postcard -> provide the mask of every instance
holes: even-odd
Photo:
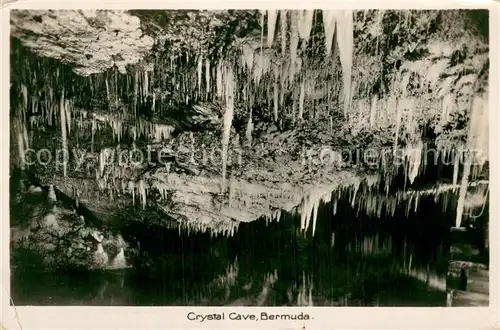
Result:
[[[2,280],[2,326],[7,329],[238,329],[494,328],[498,324],[498,157],[496,145],[498,114],[498,3],[419,2],[349,3],[219,3],[202,1],[183,3],[15,2],[3,5],[3,85],[5,138],[4,201]]]

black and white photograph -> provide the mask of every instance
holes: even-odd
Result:
[[[72,306],[409,307],[489,307],[490,300],[490,137],[489,93],[490,75],[490,17],[488,9],[276,9],[241,10],[81,9],[16,9],[10,11],[9,67],[10,143],[9,157],[10,291],[11,306]],[[299,309],[284,315],[263,309],[251,317],[234,311],[202,313],[194,309],[182,317],[195,322],[242,319],[305,320],[312,317]]]

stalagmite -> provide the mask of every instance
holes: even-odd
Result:
[[[53,203],[57,202],[57,198],[55,192],[54,186],[52,185],[53,184],[49,185],[48,195],[47,197],[49,202]]]
[[[127,263],[125,258],[124,249],[125,248],[121,247],[119,253],[113,258],[109,264],[108,269],[122,269],[127,268]]]
[[[277,11],[275,10],[267,10],[267,46],[270,47],[273,45],[275,29],[277,17]]]
[[[413,183],[415,179],[418,175],[421,164],[422,158],[422,154],[423,144],[421,140],[419,140],[419,141],[416,145],[412,146],[410,146],[409,151],[410,154],[408,158],[409,158],[408,175],[410,183]]]
[[[98,268],[106,268],[107,264],[108,264],[109,258],[107,252],[104,251],[103,247],[102,242],[98,242],[97,249],[94,253],[94,266]]]

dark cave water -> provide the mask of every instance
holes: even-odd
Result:
[[[141,256],[134,268],[111,271],[55,271],[50,273],[24,268],[12,268],[11,293],[15,305],[86,305],[149,306],[190,305],[211,306],[446,306],[446,275],[449,249],[447,239],[453,216],[442,212],[442,207],[431,198],[423,198],[418,211],[407,216],[403,207],[391,218],[374,219],[364,216],[351,208],[347,200],[340,200],[334,216],[331,204],[320,206],[315,236],[300,231],[300,214],[287,214],[279,221],[267,222],[263,219],[241,225],[233,237],[212,237],[208,234],[199,233],[189,234],[135,222],[122,230],[124,237],[134,235],[141,243]]]

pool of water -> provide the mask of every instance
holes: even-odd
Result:
[[[320,205],[315,235],[305,234],[300,230],[300,214],[286,214],[278,221],[268,222],[264,219],[242,224],[232,237],[213,237],[207,233],[190,233],[162,228],[135,222],[122,229],[124,237],[134,235],[141,244],[141,253],[136,263],[129,269],[109,271],[72,271],[63,269],[52,272],[44,272],[28,267],[12,267],[11,272],[11,294],[15,305],[67,305],[162,306],[180,305],[245,306],[444,306],[446,302],[446,274],[449,250],[446,239],[451,218],[432,200],[422,200],[420,209],[407,215],[405,210],[397,210],[391,218],[370,218],[340,203],[334,216],[331,204]]]

